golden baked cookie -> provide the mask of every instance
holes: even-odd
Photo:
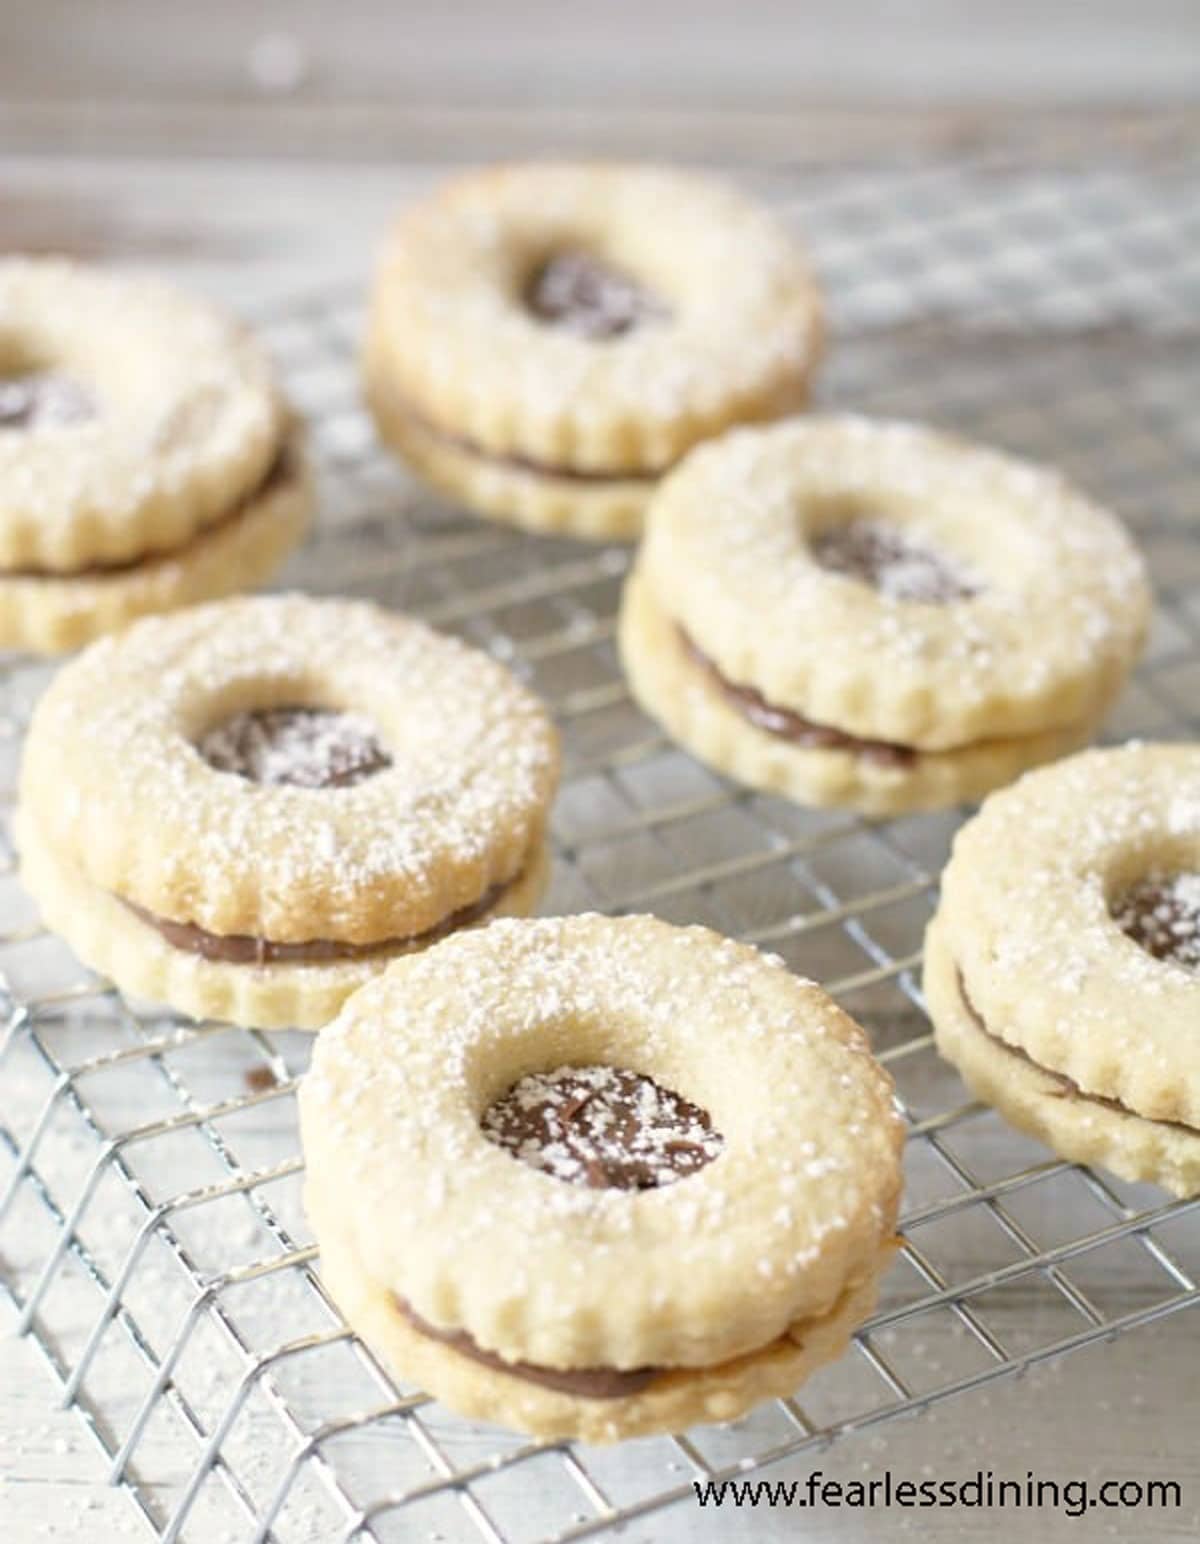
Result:
[[[1143,562],[1121,525],[1051,471],[914,426],[847,417],[814,417],[732,434],[691,454],[655,495],[643,544],[624,596],[619,632],[623,660],[636,700],[696,755],[740,780],[813,804],[845,804],[872,814],[931,807],[979,796],[1025,768],[1083,745],[1122,686],[1143,642],[1150,603]]]
[[[210,523],[177,548],[144,556],[129,563],[90,567],[70,573],[0,573],[0,647],[49,654],[73,650],[142,616],[252,589],[268,578],[305,536],[311,520],[313,492],[298,433],[294,430],[267,479],[221,519]]]
[[[700,928],[678,929],[653,918],[588,916],[494,923],[398,963],[353,997],[321,1037],[299,1096],[308,1210],[322,1251],[322,1273],[350,1321],[396,1368],[457,1410],[537,1434],[601,1442],[737,1415],[762,1398],[791,1392],[814,1367],[838,1354],[868,1311],[893,1250],[903,1132],[887,1079],[858,1028],[817,986],[791,976],[780,962]]]
[[[776,418],[802,405],[820,347],[820,303],[807,265],[789,234],[769,213],[722,183],[648,165],[545,163],[496,167],[462,176],[400,218],[385,249],[374,288],[364,362],[367,392],[382,434],[433,484],[481,513],[531,528],[596,538],[636,536],[647,499],[662,473],[694,445],[736,423]]]
[[[532,910],[546,876],[545,827],[557,777],[557,736],[539,702],[498,663],[420,624],[362,603],[291,595],[226,601],[143,621],[92,646],[59,673],[35,711],[24,750],[16,828],[23,878],[50,925],[90,964],[124,989],[193,1014],[264,1027],[319,1027],[352,991],[398,956],[493,915]]]
[[[264,354],[247,333],[221,313],[156,281],[52,260],[0,259],[0,646],[51,652],[72,648],[143,613],[221,594],[262,578],[304,534],[312,500],[297,426],[288,419]]]
[[[1157,1181],[1180,1196],[1200,1193],[1200,1068],[1193,1045],[1200,1018],[1200,746],[1132,743],[1117,749],[1092,751],[1032,774],[992,797],[957,836],[926,947],[925,988],[939,1048],[981,1098],[1071,1160],[1104,1164],[1125,1178]]]

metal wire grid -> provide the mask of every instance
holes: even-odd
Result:
[[[733,1425],[601,1451],[539,1445],[463,1421],[383,1373],[324,1298],[302,1209],[292,1094],[310,1041],[184,1022],[124,1001],[40,931],[3,855],[0,952],[6,992],[0,1054],[0,1284],[157,1538],[307,1541],[478,1536],[489,1541],[586,1538],[693,1496],[691,1479],[741,1475],[1071,1349],[1142,1325],[1200,1300],[1200,1214],[1188,1204],[1057,1161],[972,1104],[933,1053],[914,971],[954,816],[929,816],[868,825],[846,814],[806,811],[729,786],[674,749],[630,704],[612,653],[613,615],[627,553],[525,538],[451,514],[417,492],[376,448],[356,398],[351,358],[361,320],[356,302],[339,290],[262,317],[300,406],[311,415],[327,489],[322,529],[286,578],[316,591],[351,590],[410,608],[507,658],[550,701],[567,734],[567,773],[555,820],[557,869],[548,909],[654,910],[671,919],[703,921],[771,948],[822,981],[865,1023],[896,1080],[911,1127],[904,1254],[851,1354],[800,1392]],[[837,342],[822,391],[828,401],[931,419],[1060,463],[1119,506],[1139,530],[1158,582],[1159,626],[1148,658],[1109,733],[1194,737],[1200,729],[1200,545],[1195,538],[1197,349],[1200,201],[1185,180],[1107,172],[1048,179],[949,164],[939,168],[767,180],[807,231],[833,292]],[[46,670],[13,658],[0,681],[7,812],[23,726]]]

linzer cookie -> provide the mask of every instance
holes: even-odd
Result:
[[[940,806],[980,796],[1033,765],[1084,745],[1122,686],[1143,643],[1150,603],[1143,563],[1120,523],[1051,471],[914,426],[848,417],[811,418],[732,434],[691,454],[654,497],[642,549],[625,592],[619,629],[622,657],[635,697],[676,739],[723,773],[805,803],[846,805],[873,814]]]
[[[155,282],[50,260],[0,259],[0,646],[52,653],[71,649],[142,614],[251,587],[265,577],[305,534],[312,499],[297,430],[288,420],[263,353],[237,325],[207,306]]]
[[[299,1096],[308,1210],[320,1247],[322,1276],[349,1321],[405,1381],[417,1382],[454,1410],[538,1435],[602,1442],[737,1416],[759,1400],[791,1393],[813,1369],[840,1354],[869,1311],[895,1245],[902,1133],[888,1077],[871,1056],[863,1032],[816,986],[790,975],[780,962],[701,928],[677,928],[647,916],[500,921],[399,962],[352,998],[320,1038]]]
[[[395,958],[495,915],[529,912],[540,894],[547,865],[544,833],[557,776],[557,736],[539,702],[494,661],[417,623],[364,603],[279,596],[227,601],[143,621],[92,646],[61,671],[35,710],[25,747],[16,828],[22,876],[46,918],[86,962],[125,990],[189,1013],[263,1027],[320,1027],[353,991]]]
[[[1089,752],[1033,774],[987,800],[978,816],[960,831],[943,878],[941,903],[926,940],[925,990],[939,1048],[977,1095],[1070,1160],[1103,1164],[1126,1179],[1155,1181],[1179,1196],[1200,1194],[1200,1065],[1195,1054],[1200,1012],[1200,745],[1133,745]]]
[[[540,164],[506,166],[464,175],[400,218],[385,250],[376,281],[365,355],[367,392],[382,433],[428,481],[478,512],[537,530],[597,538],[636,536],[648,497],[664,471],[696,443],[740,422],[775,418],[802,405],[820,348],[819,300],[806,263],[790,236],[769,213],[721,183],[651,166]]]

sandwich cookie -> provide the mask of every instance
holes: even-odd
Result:
[[[546,826],[559,768],[557,736],[541,704],[498,663],[419,623],[363,603],[289,595],[225,601],[142,622],[92,646],[62,670],[36,708],[24,749],[16,827],[22,877],[48,922],[88,964],[124,990],[194,1015],[254,1026],[318,1028],[347,996],[397,957],[492,916],[533,910],[547,876]]]
[[[850,417],[816,417],[732,435],[694,452],[655,496],[642,548],[624,594],[619,631],[622,658],[635,698],[673,737],[715,768],[744,783],[815,805],[846,805],[874,815],[974,799],[1033,765],[1085,744],[1122,686],[1142,645],[1150,607],[1144,564],[1120,523],[1051,471],[917,427]]]
[[[265,355],[243,329],[224,314],[159,282],[52,260],[0,260],[0,647],[51,653],[72,649],[141,615],[251,587],[266,577],[304,536],[313,499],[299,430],[284,408]]]
[[[530,164],[498,167],[462,176],[400,218],[386,247],[375,283],[365,354],[366,390],[382,434],[425,479],[474,511],[538,531],[604,539],[636,537],[649,495],[662,474],[693,445],[737,423],[778,417],[802,405],[820,348],[820,306],[808,266],[788,232],[768,212],[724,184],[653,166],[606,164]]]
[[[939,1049],[976,1093],[1013,1123],[1075,1162],[1103,1164],[1125,1179],[1153,1181],[1182,1197],[1200,1190],[1200,745],[1132,744],[1117,749],[1093,751],[1024,777],[1017,785],[992,796],[957,836],[926,942],[925,991]]]
[[[679,929],[649,917],[500,921],[397,963],[352,999],[320,1038],[299,1096],[308,1210],[321,1250],[321,1274],[350,1322],[404,1380],[417,1382],[456,1411],[537,1435],[603,1442],[737,1416],[759,1400],[791,1393],[813,1369],[841,1353],[869,1310],[894,1249],[903,1133],[888,1077],[870,1055],[864,1034],[817,986],[791,976],[780,962],[700,928]]]

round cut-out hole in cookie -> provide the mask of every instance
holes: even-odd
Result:
[[[713,1129],[707,1112],[650,1078],[629,1070],[599,1065],[561,1068],[523,1077],[485,1112],[481,1124],[485,1136],[523,1162],[567,1182],[597,1188],[645,1190],[673,1184],[702,1168],[720,1153],[725,1139]]]
[[[370,719],[360,714],[297,706],[285,706],[238,713],[206,732],[198,744],[199,753],[215,770],[231,773],[256,783],[273,786],[288,785],[315,789],[351,787],[390,767],[391,759]]]

